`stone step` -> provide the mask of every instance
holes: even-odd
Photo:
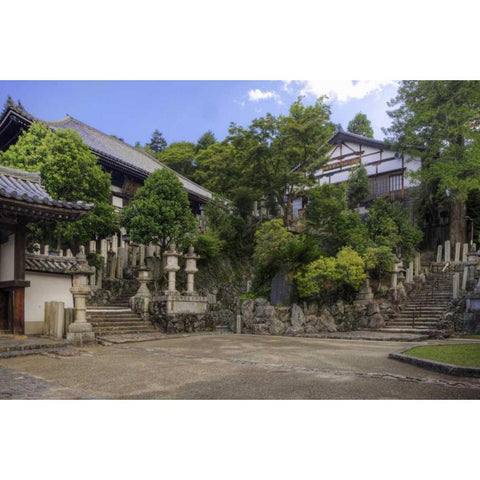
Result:
[[[92,321],[90,322],[93,327],[101,327],[120,326],[130,326],[141,325],[145,323],[144,321],[140,319],[137,322],[133,321]]]
[[[100,328],[94,329],[95,335],[114,334],[121,334],[142,333],[156,333],[159,331],[151,327],[146,328],[130,327],[119,327],[115,328]]]

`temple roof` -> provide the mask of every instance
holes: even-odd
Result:
[[[344,142],[351,142],[383,150],[392,148],[392,146],[386,142],[368,137],[356,134],[346,131],[339,125],[336,130],[333,136],[329,139],[329,143],[334,144],[338,144]]]
[[[13,111],[29,123],[36,121],[43,123],[55,130],[59,129],[73,129],[79,134],[84,143],[88,145],[95,154],[103,159],[111,167],[134,174],[144,179],[155,170],[163,168],[169,168],[150,155],[110,135],[104,133],[68,115],[64,119],[57,121],[46,121],[35,117],[26,111],[20,102],[16,103],[9,96],[0,119],[5,117],[9,111]],[[174,172],[182,183],[186,191],[205,200],[213,197],[212,192],[181,175],[177,172]]]
[[[73,210],[82,210],[87,211],[93,209],[94,205],[80,201],[76,202],[72,202],[52,199],[52,198],[41,185],[41,178],[38,172],[33,173],[0,166],[0,198],[14,200],[38,205],[56,207]]]
[[[44,255],[30,254],[26,253],[25,256],[25,269],[28,271],[64,274],[70,274],[73,268],[77,263],[77,259],[74,257],[64,257]]]

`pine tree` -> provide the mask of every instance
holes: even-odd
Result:
[[[156,154],[161,152],[167,147],[167,143],[161,132],[160,132],[157,128],[152,135],[150,142],[147,146],[152,152]]]
[[[355,117],[348,123],[347,130],[352,133],[370,138],[374,138],[374,133],[372,128],[371,123],[366,114],[360,112],[355,115]]]

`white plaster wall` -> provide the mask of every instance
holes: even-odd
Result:
[[[9,281],[14,280],[14,253],[15,235],[11,234],[8,239],[8,241],[0,246],[0,281]]]
[[[27,323],[33,323],[44,322],[44,305],[46,301],[55,301],[64,302],[66,308],[73,308],[73,297],[70,291],[72,284],[71,276],[58,274],[35,272],[30,272],[26,271],[26,280],[30,282],[30,287],[25,288],[25,324],[27,331]]]
[[[123,208],[123,198],[119,197],[115,195],[112,195],[112,204],[116,207],[120,209]]]

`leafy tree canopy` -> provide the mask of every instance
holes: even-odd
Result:
[[[196,146],[196,150],[197,152],[201,150],[207,149],[210,145],[212,145],[216,143],[216,139],[212,131],[210,130],[209,130],[203,134],[198,140]]]
[[[366,114],[359,112],[355,116],[348,124],[347,129],[349,132],[371,138],[375,137],[374,136],[373,127],[372,129],[371,123]]]
[[[192,177],[195,167],[195,144],[188,142],[173,142],[156,156],[160,161],[177,172],[187,177]]]
[[[66,242],[73,251],[77,251],[79,245],[84,243],[98,235],[107,235],[115,231],[116,219],[110,200],[110,176],[102,171],[96,157],[84,143],[78,133],[72,130],[60,130],[53,132],[42,123],[33,123],[28,130],[23,132],[16,143],[0,156],[0,162],[5,165],[28,171],[40,171],[42,176],[42,184],[50,195],[54,198],[67,201],[83,201],[95,204],[95,208],[81,219],[75,222],[42,223],[34,229],[36,236],[35,241],[43,241],[55,244],[59,240]]]
[[[188,196],[176,174],[167,168],[162,168],[153,172],[146,180],[144,186],[138,189],[131,203],[121,211],[122,223],[127,229],[132,238],[137,242],[147,244],[151,242],[160,246],[164,251],[174,239],[178,246],[184,243],[186,235],[195,231],[196,221],[190,210]]]

